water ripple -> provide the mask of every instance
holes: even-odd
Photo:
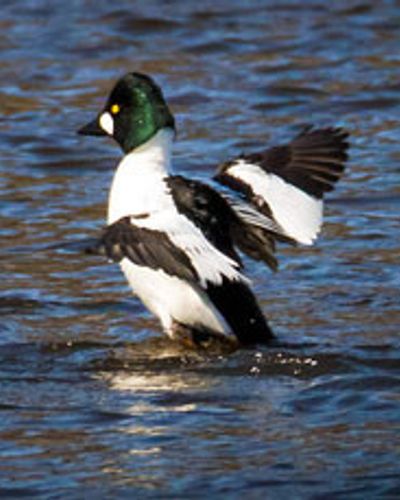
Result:
[[[394,498],[399,496],[398,465],[399,396],[398,385],[400,367],[398,326],[400,322],[398,257],[399,156],[398,2],[349,1],[345,3],[256,1],[245,5],[240,0],[201,3],[153,0],[139,4],[77,1],[69,2],[2,2],[0,118],[1,139],[0,184],[2,223],[0,313],[0,496],[53,498],[100,497],[176,498],[197,496],[265,498],[266,492],[273,497],[308,498]],[[161,84],[177,118],[176,167],[181,173],[207,180],[217,164],[238,154],[287,140],[306,123],[345,126],[351,133],[351,161],[342,183],[328,201],[323,236],[314,248],[280,249],[280,272],[273,277],[259,264],[248,268],[260,302],[280,340],[273,347],[210,353],[186,351],[160,335],[159,325],[130,294],[117,267],[83,253],[84,247],[104,224],[107,190],[120,153],[109,141],[86,141],[74,132],[98,111],[114,79],[130,69],[151,73]]]

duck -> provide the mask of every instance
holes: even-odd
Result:
[[[123,155],[115,171],[109,193],[107,223],[89,251],[119,264],[134,294],[159,321],[164,332],[169,338],[190,346],[207,347],[215,342],[232,346],[272,343],[275,336],[253,292],[244,268],[243,257],[262,262],[275,271],[279,265],[275,256],[277,243],[312,245],[322,227],[324,194],[333,190],[344,171],[347,159],[348,133],[343,128],[328,127],[324,128],[306,127],[288,143],[271,147],[259,152],[244,154],[218,165],[210,183],[173,173],[172,150],[176,133],[175,119],[158,84],[148,74],[129,72],[116,82],[103,107],[93,120],[78,130],[81,135],[110,137],[120,146]]]

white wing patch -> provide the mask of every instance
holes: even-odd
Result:
[[[171,207],[170,209],[152,213],[149,217],[142,219],[132,219],[132,223],[138,226],[165,232],[168,236],[170,240],[188,256],[200,279],[200,284],[203,288],[207,286],[207,281],[217,285],[221,285],[224,276],[232,281],[236,281],[249,282],[240,272],[238,263],[221,252],[212,245],[205,237],[201,231],[191,221]]]
[[[262,197],[269,206],[276,221],[285,231],[288,235],[300,243],[308,245],[311,245],[320,231],[322,225],[323,211],[323,202],[309,195],[298,188],[285,181],[277,175],[267,173],[256,165],[247,163],[241,159],[232,165],[226,173],[249,185],[255,195]]]

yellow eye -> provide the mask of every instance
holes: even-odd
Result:
[[[120,106],[117,104],[113,104],[110,109],[111,113],[115,115],[119,113],[120,109]]]

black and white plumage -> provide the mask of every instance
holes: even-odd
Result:
[[[93,135],[109,134],[119,142],[126,153],[116,171],[109,196],[108,225],[92,250],[119,263],[134,292],[160,321],[165,332],[172,338],[190,338],[196,343],[212,337],[224,339],[233,343],[268,342],[273,335],[243,273],[240,251],[276,270],[275,241],[310,244],[316,236],[322,223],[322,195],[330,190],[343,172],[347,146],[346,134],[339,129],[308,129],[297,136],[289,145],[277,147],[258,154],[243,156],[219,167],[215,179],[239,193],[242,199],[232,199],[201,182],[170,174],[170,160],[173,137],[173,119],[159,89],[149,77],[135,73],[128,75],[117,83],[104,109],[95,122],[83,128],[82,133]],[[129,121],[143,102],[148,104],[143,115]],[[149,132],[137,131],[140,123],[147,126]],[[145,123],[152,112],[154,116],[151,122]],[[140,100],[132,95],[140,92]]]
[[[260,153],[244,155],[219,167],[215,179],[239,192],[262,213],[271,218],[279,225],[287,236],[302,244],[312,244],[321,229],[323,214],[323,194],[332,190],[344,171],[348,146],[347,139],[348,133],[339,128],[313,129],[309,127],[304,130],[287,145],[274,147]]]
[[[146,269],[148,277],[158,282],[157,290],[169,297],[173,284],[179,289],[186,290],[188,297],[181,305],[190,308],[189,296],[194,293],[197,312],[205,316],[189,323],[195,333],[217,333],[202,309],[212,310],[219,323],[220,334],[227,335],[233,334],[232,341],[239,339],[242,343],[261,342],[272,338],[272,334],[248,285],[248,281],[241,273],[242,263],[234,244],[245,247],[244,238],[257,238],[259,258],[269,263],[273,257],[269,245],[271,237],[269,224],[263,225],[265,220],[249,207],[235,210],[222,196],[208,185],[179,176],[169,176],[162,180],[172,203],[168,210],[164,209],[157,224],[158,214],[145,213],[121,218],[107,227],[93,250],[121,263],[129,279],[133,279],[134,265]],[[181,311],[177,311],[167,331],[173,337],[177,326],[187,325]],[[159,306],[163,301],[158,296],[156,301]],[[182,217],[178,226],[174,221]],[[169,290],[163,290],[164,284]]]

